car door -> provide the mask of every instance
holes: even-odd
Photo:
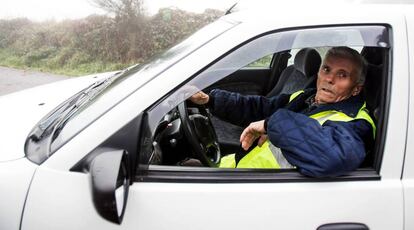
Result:
[[[365,20],[361,22],[358,17],[346,24],[339,18],[328,20],[336,26],[326,26],[326,22],[308,27],[284,20],[283,27],[274,27],[243,39],[240,35],[247,30],[254,30],[255,23],[241,25],[199,49],[130,95],[79,133],[48,160],[38,168],[32,181],[22,222],[22,229],[181,229],[292,229],[349,229],[356,226],[362,229],[403,229],[404,209],[401,173],[406,141],[408,105],[408,58],[404,18],[393,15],[386,20]],[[269,54],[295,48],[338,45],[383,47],[387,51],[385,72],[386,82],[382,94],[378,133],[376,137],[375,161],[366,167],[341,177],[320,179],[302,176],[295,169],[225,169],[149,164],[154,152],[154,135],[161,119],[172,109],[196,91],[205,88],[254,61]],[[72,171],[73,166],[87,159],[86,155],[107,143],[117,143],[118,148],[135,141],[141,146],[134,152],[130,152],[137,160],[122,222],[118,224],[107,221],[99,215],[94,206],[91,191],[91,178],[88,172]],[[216,46],[227,51],[205,63],[199,58]],[[202,65],[197,74],[178,81],[188,69],[184,67]],[[227,49],[225,41],[239,41],[241,49]],[[258,56],[248,60],[241,59],[245,52],[251,52]],[[329,39],[340,36],[351,37],[356,34],[361,37],[357,39]],[[156,86],[159,91],[169,93],[161,96],[153,91]],[[260,51],[256,46],[273,48]]]
[[[404,206],[405,220],[404,218],[405,229],[414,229],[414,221],[411,217],[414,213],[414,171],[412,166],[414,163],[414,146],[412,141],[408,141],[406,150],[405,155],[404,170],[402,176],[402,181],[404,188]],[[408,40],[409,44],[409,59],[413,61],[414,55],[414,46],[411,44],[414,44],[414,29],[412,28],[414,24],[414,18],[410,13],[407,17]],[[407,140],[413,140],[414,130],[413,113],[411,112],[409,121],[408,126],[408,133]],[[409,64],[410,77],[413,77],[414,66]],[[413,100],[411,100],[409,105],[410,109],[412,111],[414,105]],[[414,94],[413,90],[410,90],[410,99],[414,98]],[[410,89],[413,89],[414,86],[413,81],[410,81]]]
[[[408,91],[407,48],[404,40],[406,34],[402,17],[390,22],[390,27],[379,25],[382,29],[373,25],[327,27],[312,28],[315,32],[314,36],[321,39],[318,34],[335,36],[347,34],[351,37],[357,31],[379,38],[371,43],[364,38],[364,45],[354,41],[349,43],[329,40],[329,45],[366,46],[376,46],[380,40],[388,51],[385,73],[386,88],[381,93],[385,101],[381,101],[381,117],[378,122],[378,130],[375,153],[375,161],[368,167],[360,169],[343,177],[324,179],[314,179],[301,176],[293,170],[276,170],[232,169],[226,170],[190,168],[152,165],[138,173],[137,181],[143,181],[132,185],[130,202],[138,205],[130,208],[130,213],[126,212],[126,218],[134,218],[136,226],[151,229],[167,229],[173,226],[179,229],[208,229],[212,228],[259,229],[277,228],[286,229],[350,229],[356,226],[362,229],[403,229],[403,198],[400,178],[404,151],[407,114],[406,106]],[[390,60],[392,56],[393,61],[392,76],[390,72]],[[389,36],[392,27],[393,40],[382,36]],[[194,79],[189,83],[201,88]],[[293,33],[303,31],[298,29],[289,31]],[[223,62],[227,63],[232,62],[224,57]],[[302,35],[308,38],[313,36],[306,33]],[[238,61],[236,52],[231,55]],[[269,39],[273,44],[277,44],[276,40]],[[246,45],[255,46],[253,42]],[[215,66],[220,66],[219,61]],[[394,80],[397,75],[399,80]],[[154,111],[160,112],[155,107]],[[212,77],[207,74],[206,78]]]

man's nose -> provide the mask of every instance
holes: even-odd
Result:
[[[335,76],[333,73],[329,73],[325,75],[325,81],[332,84],[334,82]]]

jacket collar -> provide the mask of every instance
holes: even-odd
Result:
[[[344,113],[348,116],[351,117],[355,117],[365,102],[361,94],[360,94],[356,96],[351,96],[351,97],[342,101],[335,103],[324,104],[316,106],[316,108],[308,112],[307,115],[311,115],[324,111],[332,110]],[[316,89],[311,91],[312,92],[311,97],[314,97],[316,93]]]

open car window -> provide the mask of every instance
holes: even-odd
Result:
[[[375,143],[367,154],[367,159],[361,167],[373,170],[368,173],[371,177],[378,172],[380,165],[382,148],[381,144],[385,127],[386,117],[386,99],[388,95],[387,88],[390,53],[390,28],[383,25],[354,25],[350,26],[342,26],[300,29],[285,31],[276,31],[265,34],[236,47],[232,51],[213,63],[207,68],[147,111],[146,129],[144,135],[151,138],[151,144],[143,145],[142,150],[147,153],[140,160],[145,169],[151,172],[175,171],[179,172],[194,171],[203,171],[214,172],[221,171],[243,173],[247,169],[222,169],[214,167],[190,167],[180,166],[180,162],[188,158],[195,158],[194,149],[189,142],[189,135],[198,135],[194,133],[187,134],[182,130],[183,120],[180,116],[180,106],[192,95],[200,91],[208,91],[215,88],[220,88],[219,82],[239,72],[247,67],[254,66],[257,60],[270,60],[269,65],[272,70],[283,69],[294,64],[294,58],[297,52],[305,48],[311,48],[317,50],[322,59],[328,48],[336,46],[347,46],[358,50],[368,62],[368,75],[364,92],[371,115],[375,120],[377,128]],[[262,96],[266,96],[279,83],[281,73],[276,71],[269,71],[269,89],[263,90]],[[195,115],[190,119],[203,119],[212,115],[207,112],[201,117],[197,117],[203,109],[186,102],[187,116]],[[232,153],[241,147],[230,145],[225,141],[221,141],[221,134],[216,133],[219,146],[224,146],[220,151],[221,156]],[[247,171],[260,173],[267,172],[273,173],[278,172],[292,173],[296,170],[276,170],[248,169]],[[283,61],[276,58],[283,56],[288,53],[292,59]],[[204,135],[210,135],[204,130],[193,131],[199,133],[199,139]],[[216,160],[213,152],[212,161]],[[199,125],[201,129],[208,129]]]

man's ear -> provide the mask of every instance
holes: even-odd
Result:
[[[352,96],[354,96],[358,95],[361,91],[363,87],[363,85],[359,84],[358,84],[353,88],[352,92]]]

